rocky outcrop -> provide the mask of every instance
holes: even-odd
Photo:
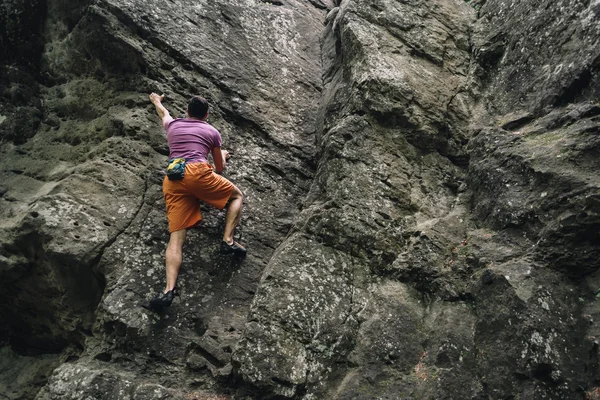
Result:
[[[105,0],[80,2],[37,2],[40,14],[23,2],[10,0],[0,7],[2,65],[0,80],[0,338],[0,391],[9,399],[193,399],[257,398],[372,399],[596,398],[598,382],[600,181],[597,174],[600,140],[598,3],[594,2],[526,1],[282,1],[146,2]],[[234,154],[226,175],[245,192],[245,212],[238,235],[251,251],[244,261],[216,254],[224,214],[206,207],[202,225],[188,233],[180,282],[181,295],[164,314],[153,314],[139,306],[164,283],[164,251],[168,237],[160,184],[169,149],[147,96],[150,91],[163,92],[172,115],[182,114],[189,96],[200,93],[211,101],[210,120],[223,134],[226,147]]]
[[[163,3],[90,2],[76,6],[66,2],[49,4],[41,41],[43,50],[29,57],[38,61],[28,72],[13,65],[4,66],[6,81],[2,106],[2,240],[2,304],[2,340],[20,353],[55,354],[56,362],[68,362],[55,372],[38,398],[93,397],[106,390],[139,398],[151,387],[178,388],[180,397],[201,393],[231,375],[230,354],[244,326],[245,316],[263,268],[291,225],[309,187],[314,168],[314,116],[320,90],[319,37],[323,9],[302,2],[286,7],[260,2],[227,2],[211,4]],[[210,121],[221,130],[227,147],[234,153],[228,176],[246,192],[246,210],[240,234],[253,253],[241,264],[217,255],[218,237],[223,225],[223,214],[206,209],[202,228],[189,233],[180,286],[182,295],[167,315],[157,317],[139,306],[163,284],[164,249],[168,236],[160,185],[168,153],[164,136],[147,98],[150,91],[165,92],[167,105],[175,116],[183,113],[189,96],[201,93],[212,102]],[[26,107],[37,107],[40,121],[24,135],[14,130],[15,118],[25,118]],[[129,374],[114,365],[123,363],[140,372]],[[14,101],[12,94],[23,92],[23,104]],[[14,8],[8,15],[22,15],[27,10]],[[114,387],[114,382],[129,379],[124,387]],[[48,378],[51,368],[39,373]],[[18,389],[10,398],[21,398]],[[171,378],[163,373],[172,368]]]
[[[425,330],[435,328],[424,321],[430,300],[406,281],[418,279],[413,271],[418,253],[429,269],[437,269],[432,257],[440,261],[450,255],[449,246],[458,245],[464,238],[464,229],[458,221],[461,205],[456,192],[463,174],[459,166],[464,158],[459,139],[450,133],[463,131],[468,116],[467,75],[469,66],[468,29],[475,12],[463,3],[367,4],[347,1],[329,14],[324,41],[325,86],[317,140],[319,163],[306,208],[302,212],[292,233],[270,261],[254,301],[246,331],[234,356],[245,379],[270,386],[282,395],[291,396],[303,391],[315,398],[368,398],[373,395],[406,397],[415,394],[411,383],[386,384],[393,377],[415,377],[413,369],[428,351]],[[437,230],[446,231],[443,238],[432,238],[442,254],[415,250]],[[439,290],[454,301],[460,301],[461,290],[444,282]],[[427,277],[427,292],[437,292]],[[369,375],[373,385],[361,379]]]

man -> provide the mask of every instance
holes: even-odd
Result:
[[[165,176],[163,183],[163,192],[166,204],[170,238],[166,252],[166,288],[150,301],[149,309],[158,311],[170,306],[173,300],[176,283],[182,260],[182,251],[187,229],[195,226],[202,220],[199,199],[221,210],[228,204],[224,233],[220,248],[222,253],[244,256],[246,252],[245,248],[233,240],[233,233],[241,218],[243,198],[241,191],[229,181],[213,171],[222,172],[230,155],[226,150],[221,149],[222,141],[220,133],[206,121],[208,114],[208,102],[200,96],[193,97],[189,102],[186,112],[187,118],[173,119],[162,103],[164,97],[152,92],[149,97],[155,107],[165,129],[170,151],[170,159],[184,159],[183,178],[178,177],[173,180]],[[214,168],[207,161],[209,152],[213,156]],[[176,165],[171,161],[169,169]]]

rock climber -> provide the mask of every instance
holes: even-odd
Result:
[[[171,305],[174,297],[177,278],[182,261],[182,251],[187,229],[195,226],[202,220],[199,199],[221,210],[228,204],[224,232],[220,248],[221,253],[245,256],[247,250],[233,239],[234,231],[241,218],[243,199],[242,192],[228,180],[219,174],[224,170],[227,160],[230,156],[229,152],[221,148],[222,140],[220,132],[207,122],[209,103],[201,96],[192,97],[186,110],[187,118],[172,118],[162,103],[164,96],[152,93],[148,96],[155,107],[165,129],[170,152],[169,168],[163,182],[163,193],[165,198],[170,237],[166,252],[166,286],[163,292],[156,295],[147,307],[154,311],[159,311]],[[207,162],[209,153],[213,155],[214,167]]]

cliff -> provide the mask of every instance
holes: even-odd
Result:
[[[509,0],[349,0],[81,1],[7,0],[0,5],[0,396],[7,399],[596,399],[600,398],[597,339],[600,335],[600,30],[598,1]],[[204,222],[188,233],[179,285],[181,295],[165,313],[154,314],[139,306],[164,285],[164,256],[168,235],[161,185],[168,156],[166,139],[147,94],[165,93],[165,105],[175,117],[184,113],[188,98],[199,93],[211,102],[209,122],[221,131],[225,147],[234,154],[224,175],[245,192],[244,214],[237,235],[250,251],[243,261],[218,254],[225,213],[203,206]]]

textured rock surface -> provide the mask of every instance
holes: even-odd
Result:
[[[600,179],[597,174],[600,152],[600,4],[596,1],[508,0],[232,1],[141,1],[28,2],[10,0],[0,5],[0,300],[0,394],[9,399],[224,399],[228,398],[381,399],[595,398],[600,392],[597,339],[600,335]],[[225,214],[206,208],[202,225],[188,233],[180,282],[181,295],[164,315],[153,314],[138,306],[163,285],[165,248],[168,236],[160,185],[169,149],[147,96],[150,91],[164,92],[172,115],[182,114],[189,96],[203,93],[211,102],[210,118],[234,154],[226,174],[245,192],[245,213],[238,234],[251,251],[244,261],[216,254]]]

